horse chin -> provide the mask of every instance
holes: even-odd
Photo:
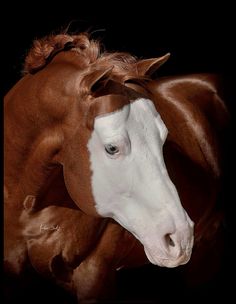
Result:
[[[144,247],[144,250],[147,257],[149,261],[153,264],[161,267],[174,268],[185,264],[189,261],[191,257],[191,253],[189,254],[184,254],[179,257],[175,259],[174,259],[170,257],[169,258],[167,257],[153,256],[155,255],[151,254],[150,250]]]

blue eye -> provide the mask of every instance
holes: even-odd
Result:
[[[106,153],[108,153],[110,155],[114,155],[118,153],[119,153],[119,148],[115,145],[111,144],[107,144],[106,146],[105,144],[105,149]]]

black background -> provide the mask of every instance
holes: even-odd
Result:
[[[168,63],[161,69],[160,73],[165,75],[185,73],[208,72],[220,72],[228,75],[232,73],[235,60],[235,49],[234,45],[235,35],[235,18],[234,9],[225,1],[214,1],[218,3],[203,1],[190,1],[186,4],[180,1],[175,3],[160,1],[145,1],[141,3],[130,1],[110,1],[106,3],[99,1],[93,1],[85,3],[81,1],[67,1],[53,4],[49,1],[32,1],[27,4],[21,1],[18,3],[6,3],[7,7],[2,10],[4,16],[2,27],[3,31],[2,48],[4,55],[3,63],[7,65],[4,89],[5,93],[19,77],[26,52],[30,47],[33,39],[39,38],[52,32],[64,29],[70,24],[69,28],[71,32],[88,30],[95,31],[93,38],[101,38],[107,50],[127,51],[138,57],[154,57],[162,55],[167,52],[171,52],[171,57]]]
[[[24,58],[34,39],[42,37],[52,32],[58,32],[69,26],[69,32],[75,32],[89,30],[94,38],[100,38],[108,51],[126,51],[140,58],[157,57],[170,51],[171,57],[158,73],[159,76],[163,76],[187,73],[210,72],[222,74],[226,81],[229,91],[227,102],[230,114],[234,119],[235,111],[235,93],[233,95],[235,63],[235,49],[234,45],[236,24],[234,10],[228,1],[208,2],[190,1],[186,4],[182,2],[160,1],[110,1],[106,4],[99,1],[93,1],[85,3],[78,1],[66,1],[55,3],[36,1],[32,1],[28,3],[6,3],[2,10],[3,16],[2,28],[3,32],[1,47],[3,52],[2,59],[2,65],[4,69],[2,75],[2,93],[5,94],[20,77]],[[234,273],[233,269],[234,265],[229,260],[233,257],[231,249],[226,255],[227,262],[225,268],[214,281],[198,289],[191,291],[182,289],[175,271],[163,269],[159,270],[149,266],[130,272],[125,271],[119,275],[119,287],[120,299],[136,302],[143,302],[149,299],[155,302],[158,298],[157,294],[162,290],[161,303],[168,303],[174,300],[191,303],[208,300],[214,300],[220,297],[227,302],[233,291],[230,286],[231,280],[229,276]],[[39,302],[47,302],[68,303],[68,299],[58,290],[43,286],[43,282],[39,281],[40,286],[46,290],[37,296]],[[232,212],[234,208],[230,205],[228,214],[229,238],[233,237],[232,226]],[[37,288],[32,288],[32,293],[37,292]],[[232,205],[234,199],[229,196]],[[230,178],[225,182],[230,184]]]

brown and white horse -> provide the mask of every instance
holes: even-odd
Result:
[[[153,59],[137,60],[128,54],[118,53],[101,53],[98,42],[90,41],[86,33],[74,36],[64,35],[51,36],[35,42],[25,61],[25,75],[5,97],[5,243],[4,247],[6,270],[20,274],[28,261],[41,274],[54,278],[65,287],[77,293],[79,299],[103,297],[109,289],[109,285],[104,286],[102,278],[112,280],[116,269],[125,266],[142,264],[146,259],[142,249],[151,263],[161,266],[174,267],[187,263],[191,255],[194,238],[193,226],[195,221],[195,237],[197,241],[205,237],[215,237],[221,216],[215,211],[218,181],[221,173],[219,141],[222,129],[227,121],[227,111],[217,91],[217,81],[212,75],[192,75],[159,79],[155,81],[151,79],[152,74],[168,59],[169,55]]]

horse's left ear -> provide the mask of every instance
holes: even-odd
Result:
[[[167,61],[170,56],[170,53],[167,53],[167,54],[161,57],[155,58],[146,59],[138,61],[137,66],[138,74],[142,76],[147,76],[151,77],[156,71],[159,67]]]
[[[92,71],[92,72],[84,76],[83,80],[82,80],[80,85],[86,93],[93,93],[97,91],[101,88],[105,86],[106,83],[109,79],[113,69],[113,66],[108,67],[110,68],[106,68]]]

